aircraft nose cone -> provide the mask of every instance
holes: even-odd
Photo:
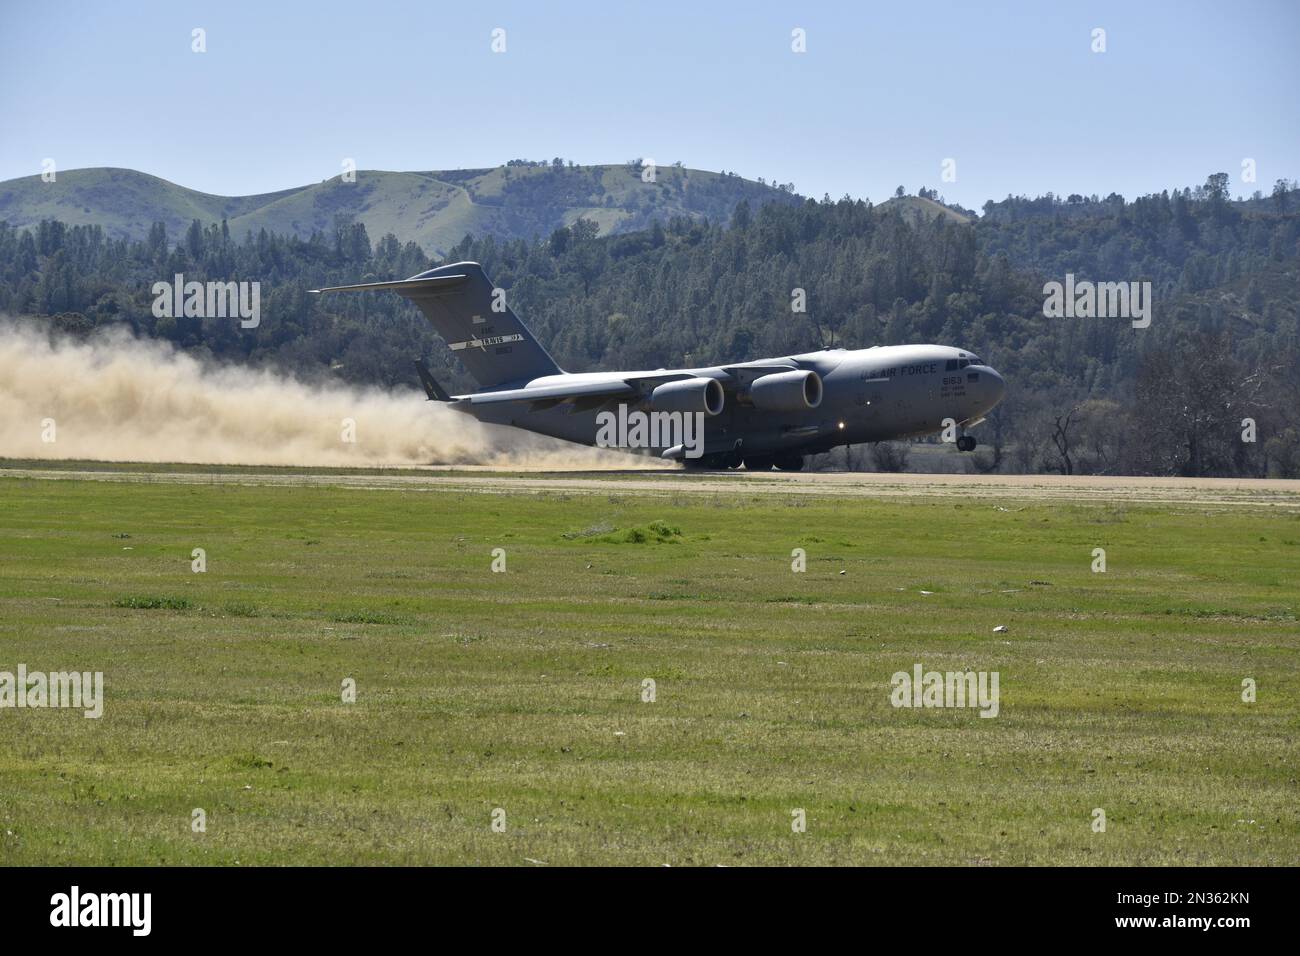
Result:
[[[1006,383],[1002,376],[990,366],[982,377],[987,377],[986,389],[991,408],[1002,400],[1006,392]]]

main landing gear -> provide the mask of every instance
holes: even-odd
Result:
[[[963,435],[956,438],[956,446],[958,451],[965,452],[973,451],[977,446],[977,441],[973,436],[967,435]]]
[[[783,471],[800,471],[804,466],[804,457],[799,454],[785,454],[749,456],[744,457],[744,464],[747,471],[768,472],[774,467]]]
[[[683,462],[688,469],[695,470],[723,470],[739,468],[744,460],[736,451],[706,455],[696,459],[686,458]]]
[[[743,464],[747,471],[768,472],[774,467],[783,471],[801,471],[804,466],[804,456],[798,454],[754,455],[743,456],[738,452],[727,452],[704,456],[698,459],[685,459],[684,464],[690,469],[716,470],[738,469]]]

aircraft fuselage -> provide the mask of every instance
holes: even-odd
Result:
[[[743,455],[804,454],[828,450],[836,446],[926,435],[942,431],[948,418],[959,427],[979,420],[1001,400],[1006,390],[1003,378],[968,350],[938,345],[903,345],[854,350],[832,349],[769,360],[816,372],[822,383],[822,399],[816,407],[798,411],[777,412],[758,409],[739,396],[733,365],[673,370],[688,376],[717,379],[726,389],[726,401],[720,414],[703,417],[705,455],[735,451]],[[585,445],[597,445],[599,414],[617,409],[621,402],[630,411],[652,409],[646,400],[613,398],[593,408],[570,402],[535,410],[519,403],[482,406],[457,405],[483,422],[512,426]],[[621,381],[664,373],[658,372],[578,373],[546,376],[529,381],[524,388]],[[660,455],[671,447],[664,441],[634,449]]]
[[[919,436],[975,424],[1002,399],[1006,386],[1001,376],[974,354],[948,345],[899,345],[854,350],[832,349],[785,357],[697,368],[565,374],[510,307],[505,290],[494,287],[477,262],[458,262],[440,266],[404,280],[379,281],[314,290],[320,292],[392,291],[416,303],[479,387],[478,392],[448,396],[421,361],[416,363],[429,398],[488,423],[512,426],[576,443],[615,447],[713,467],[802,468],[802,456],[843,445]],[[957,437],[958,450],[970,450],[976,445],[972,436]]]

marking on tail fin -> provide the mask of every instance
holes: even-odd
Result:
[[[522,334],[510,334],[512,335],[493,336],[480,339],[473,339],[461,342],[450,343],[449,347],[454,351],[459,351],[468,348],[475,348],[486,352],[487,346],[492,346],[515,342],[521,342],[525,340]]]

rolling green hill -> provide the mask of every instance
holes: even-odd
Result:
[[[949,222],[965,224],[972,221],[972,217],[964,214],[949,206],[932,199],[909,195],[893,197],[880,204],[878,208],[889,210],[896,209],[905,220],[914,225],[928,222],[936,218],[942,218]]]
[[[194,219],[206,224],[226,220],[235,239],[258,230],[307,237],[314,231],[331,231],[337,214],[352,215],[376,238],[391,232],[402,241],[414,241],[429,253],[438,255],[469,234],[505,239],[541,237],[582,217],[596,221],[602,234],[632,231],[675,216],[725,221],[742,198],[756,206],[769,202],[798,202],[795,194],[729,174],[674,167],[658,168],[654,183],[643,182],[639,171],[629,165],[571,166],[514,164],[487,169],[421,172],[357,171],[355,182],[343,182],[339,176],[316,184],[254,196],[224,197],[194,191],[148,174],[128,169],[100,168],[61,171],[53,184],[34,176],[0,182],[0,219],[20,229],[50,218],[72,225],[100,225],[111,238],[143,239],[154,222],[164,222],[171,238],[179,238]]]

